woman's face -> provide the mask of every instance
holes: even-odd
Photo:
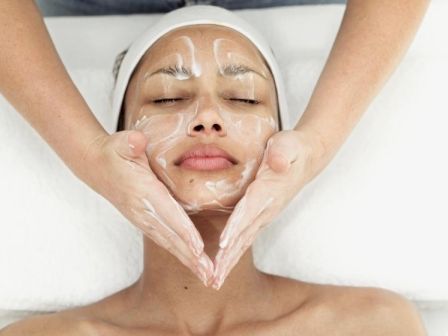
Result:
[[[129,83],[125,98],[125,128],[141,130],[150,139],[146,151],[151,169],[168,188],[177,201],[190,213],[206,210],[230,211],[243,195],[248,185],[254,178],[262,159],[268,138],[278,129],[277,100],[273,78],[261,55],[252,43],[233,29],[215,25],[195,25],[181,28],[170,32],[157,41],[144,56]]]

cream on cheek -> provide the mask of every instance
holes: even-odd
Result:
[[[228,103],[219,100],[212,105],[205,106],[198,95],[188,106],[184,104],[182,109],[170,107],[169,112],[155,109],[146,112],[143,108],[139,114],[143,116],[135,121],[130,128],[140,130],[148,136],[149,141],[146,151],[149,160],[154,171],[170,190],[177,200],[188,213],[195,213],[202,210],[211,209],[219,211],[231,212],[235,203],[242,194],[255,175],[262,157],[267,139],[278,129],[273,116],[262,115],[252,112],[242,103]],[[194,184],[189,183],[191,176],[188,171],[179,172],[181,168],[173,166],[173,150],[179,146],[185,146],[186,141],[191,145],[201,143],[205,137],[193,137],[189,132],[193,123],[198,123],[198,116],[203,113],[211,113],[221,124],[227,136],[218,140],[228,144],[228,148],[239,147],[239,165],[228,169],[221,170],[219,174],[208,174],[204,171],[194,173]],[[178,53],[168,56],[176,58],[176,65],[188,67],[194,76],[201,76],[203,70],[211,65],[201,64],[197,59],[193,42],[187,35],[180,38],[188,46],[186,54]],[[214,58],[220,72],[223,73],[223,66],[245,57],[221,49],[222,42],[215,40],[212,45]],[[251,73],[233,77],[246,90],[244,97],[234,98],[256,99],[256,82]],[[160,79],[164,94],[163,98],[172,98],[171,86],[172,80],[162,75]],[[184,80],[190,78],[183,75],[175,79]],[[137,87],[137,92],[142,88]]]

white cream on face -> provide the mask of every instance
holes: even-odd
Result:
[[[141,117],[130,128],[140,130],[146,134],[149,140],[146,153],[151,163],[159,166],[153,168],[160,179],[166,184],[178,201],[187,212],[192,213],[207,209],[228,212],[232,212],[233,206],[229,206],[231,200],[235,201],[235,197],[242,193],[254,176],[265,147],[267,137],[277,130],[275,119],[270,115],[262,115],[245,110],[243,104],[241,110],[235,106],[230,106],[219,100],[214,100],[212,105],[209,100],[206,105],[199,94],[188,106],[183,105],[182,109],[170,109],[170,113],[145,113],[144,108],[140,112]],[[211,176],[204,173],[204,178],[196,178],[190,190],[186,190],[188,186],[184,180],[181,187],[179,180],[179,168],[173,168],[172,164],[173,158],[170,153],[187,139],[191,139],[189,132],[193,123],[198,122],[198,115],[204,113],[214,113],[226,131],[226,136],[230,143],[241,145],[246,148],[239,164],[240,168],[240,174],[231,173],[226,175],[225,171],[221,174]],[[204,69],[217,69],[221,74],[225,75],[224,67],[229,64],[239,64],[246,60],[253,62],[240,53],[228,51],[233,41],[226,39],[216,39],[211,46],[215,63],[214,67],[209,64],[201,64],[201,58],[197,58],[195,46],[191,37],[185,35],[177,38],[187,47],[184,54],[180,51],[166,57],[175,59],[175,64],[179,67],[188,67],[193,75],[198,78],[204,74]],[[239,82],[244,91],[243,95],[245,99],[256,99],[256,82],[254,73],[247,73],[229,77]],[[164,97],[173,98],[170,92],[173,81],[162,74],[159,83],[163,86]],[[176,74],[176,80],[183,81],[191,78],[185,74]],[[202,142],[198,139],[195,143]]]
[[[191,62],[191,67],[192,73],[195,77],[199,77],[201,74],[201,66],[196,60],[196,49],[192,40],[190,36],[183,35],[173,40],[175,40],[180,39],[187,47],[188,49]],[[178,60],[179,60],[178,64],[183,64],[182,56],[179,54],[177,54]]]
[[[239,178],[227,177],[204,181],[201,195],[194,193],[189,194],[188,198],[178,199],[185,209],[191,212],[197,212],[204,209],[219,209],[231,212],[232,207],[225,206],[225,201],[237,195],[250,181],[258,167],[257,155],[264,151],[264,142],[257,140],[258,136],[254,131],[245,131],[249,126],[252,130],[262,127],[264,132],[272,129],[272,124],[267,120],[255,115],[249,115],[242,117],[237,116],[235,112],[217,107],[226,124],[231,124],[227,129],[227,136],[232,139],[234,143],[244,143],[248,145],[247,157],[241,162],[242,168]],[[143,121],[139,121],[135,129],[139,129],[147,135],[150,140],[146,150],[147,155],[150,160],[154,155],[155,162],[160,165],[160,177],[176,196],[176,185],[170,177],[169,169],[166,164],[168,152],[182,143],[186,139],[189,126],[195,120],[197,107],[193,106],[190,111],[181,111],[169,116],[160,114],[146,117]]]

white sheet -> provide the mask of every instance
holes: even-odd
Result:
[[[309,281],[354,285],[369,285],[389,288],[416,300],[448,300],[448,273],[445,266],[448,253],[446,199],[448,162],[446,156],[448,114],[445,95],[448,72],[448,44],[440,42],[448,28],[446,2],[435,2],[432,6],[410,52],[331,164],[320,176],[303,190],[277,223],[268,228],[257,240],[254,253],[257,264],[262,270]],[[76,179],[50,149],[7,103],[0,99],[0,151],[3,163],[0,167],[0,199],[5,220],[0,228],[0,309],[33,310],[56,310],[94,302],[133,283],[141,273],[141,238],[139,233],[110,205]],[[240,11],[241,15],[257,26],[272,43],[288,84],[288,97],[294,121],[303,111],[337,30],[343,11],[342,5]],[[110,71],[114,57],[141,30],[156,19],[156,15],[148,16],[89,18],[58,18],[46,19],[58,49],[73,78],[102,123],[111,131],[113,123],[108,116],[108,91],[111,85]]]

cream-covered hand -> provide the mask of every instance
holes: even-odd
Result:
[[[186,266],[194,272],[205,285],[212,276],[213,272],[213,263],[204,251],[204,244],[200,234],[184,210],[171,195],[166,187],[156,176],[151,169],[145,151],[148,140],[143,133],[135,130],[128,130],[110,134],[106,134],[99,137],[91,144],[84,156],[85,164],[89,171],[84,173],[83,179],[96,191],[111,202],[127,219],[157,244],[167,250],[176,257]]]
[[[215,258],[215,268],[213,288],[219,289],[229,273],[247,249],[252,244],[260,230],[273,220],[286,206],[313,176],[313,154],[316,147],[316,139],[304,132],[296,130],[287,130],[275,133],[268,141],[261,164],[254,180],[248,187],[244,195],[236,205],[220,237],[220,248]]]

